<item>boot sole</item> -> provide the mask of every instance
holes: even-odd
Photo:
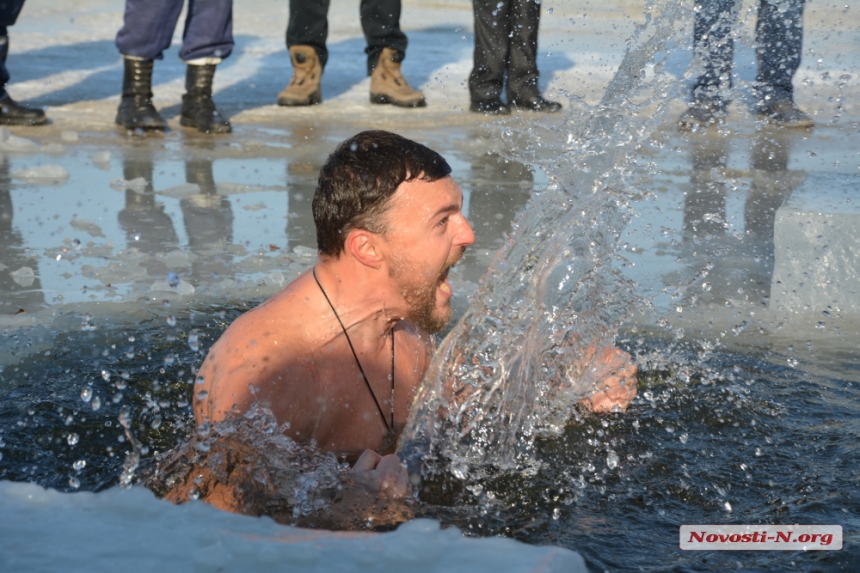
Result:
[[[385,94],[370,94],[370,103],[375,104],[390,104],[398,107],[411,108],[426,107],[426,101],[423,96],[419,99],[410,101],[405,101],[397,100]]]
[[[310,95],[308,98],[300,100],[287,97],[278,97],[277,102],[278,106],[293,107],[316,105],[322,103],[321,91],[319,90]]]
[[[116,124],[125,128],[129,130],[140,129],[148,131],[165,131],[167,127],[166,123],[161,125],[128,125],[121,121],[120,115],[115,118]]]
[[[32,120],[20,119],[11,118],[0,116],[0,125],[19,125],[28,126],[43,125],[48,123],[48,118],[44,117]]]
[[[183,116],[184,117],[180,117],[180,124],[183,126],[197,128],[201,133],[212,134],[224,134],[233,132],[230,124],[225,125],[221,124],[213,125],[211,129],[207,131],[199,128],[194,120]]]

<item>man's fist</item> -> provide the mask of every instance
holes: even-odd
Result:
[[[637,393],[637,367],[631,363],[631,359],[629,354],[615,347],[607,346],[595,356],[588,376],[597,382],[595,391],[590,397],[583,399],[581,403],[598,413],[625,410]]]
[[[401,463],[398,457],[393,454],[382,456],[372,450],[365,450],[353,467],[353,474],[356,482],[360,484],[373,493],[397,499],[408,497],[411,491],[407,470]]]

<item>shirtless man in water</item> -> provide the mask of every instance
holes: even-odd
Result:
[[[371,130],[348,139],[331,154],[322,169],[313,202],[319,254],[317,264],[268,301],[238,318],[212,347],[199,372],[206,398],[194,401],[197,422],[219,422],[232,412],[246,412],[255,402],[270,408],[280,424],[289,423],[286,435],[302,444],[314,440],[322,450],[358,460],[353,468],[357,480],[389,495],[404,496],[409,488],[405,470],[393,452],[396,437],[405,424],[411,402],[435,350],[435,334],[450,321],[452,289],[446,275],[476,237],[462,213],[463,196],[446,161],[434,151],[392,133]],[[583,402],[598,412],[626,407],[636,393],[635,368],[623,352],[607,348],[603,357],[608,374],[599,391]]]

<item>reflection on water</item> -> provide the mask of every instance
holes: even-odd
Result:
[[[171,217],[166,213],[163,203],[157,202],[153,182],[153,162],[151,149],[131,150],[122,158],[123,178],[127,181],[140,181],[140,185],[124,190],[125,206],[117,215],[118,222],[125,234],[127,248],[136,250],[146,256],[144,267],[150,277],[162,277],[167,275],[168,269],[164,262],[157,259],[157,255],[163,255],[178,249],[179,241]]]
[[[683,220],[683,251],[691,266],[710,266],[709,275],[721,279],[707,282],[708,287],[689,294],[682,302],[687,309],[695,309],[697,305],[724,307],[728,301],[741,301],[754,306],[767,307],[770,299],[771,280],[774,264],[774,228],[776,212],[792,191],[804,181],[805,172],[788,170],[788,162],[794,138],[784,131],[764,128],[757,131],[748,151],[750,168],[743,176],[748,181],[743,210],[742,233],[732,227],[727,210],[727,198],[737,187],[738,177],[731,174],[728,165],[729,141],[726,137],[694,138],[690,141],[691,176],[684,199]]]
[[[34,253],[30,253],[20,232],[15,229],[14,207],[11,195],[11,183],[9,167],[9,158],[4,154],[0,154],[0,314],[14,314],[21,311],[32,312],[41,308],[45,302],[39,277],[38,256]]]

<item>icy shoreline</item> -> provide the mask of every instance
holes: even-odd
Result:
[[[61,568],[68,573],[102,571],[149,572],[164,569],[180,571],[318,571],[361,572],[406,570],[418,573],[465,571],[472,573],[522,572],[575,573],[587,571],[580,555],[560,547],[536,547],[505,538],[474,539],[463,536],[456,527],[441,529],[435,520],[419,519],[403,524],[394,532],[381,534],[300,529],[278,525],[268,518],[254,518],[221,512],[199,501],[178,506],[156,499],[150,491],[138,487],[126,490],[117,487],[97,494],[86,492],[66,494],[25,483],[0,482],[0,503],[5,517],[0,524],[0,567],[5,571],[46,571]]]

